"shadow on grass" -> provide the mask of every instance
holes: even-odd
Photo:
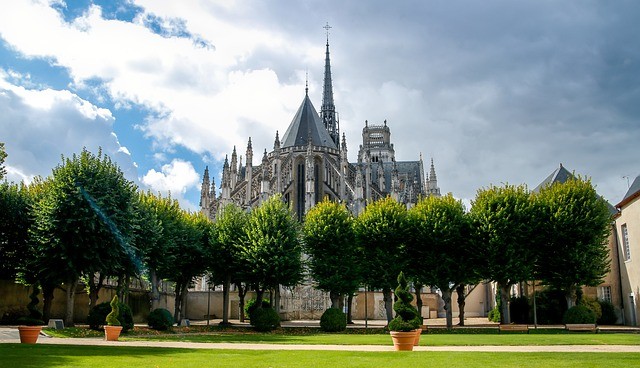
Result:
[[[108,366],[115,366],[113,359],[126,357],[128,363],[144,362],[146,357],[151,355],[156,357],[165,355],[172,356],[193,352],[188,349],[131,347],[91,346],[29,344],[0,344],[0,367],[58,367],[83,366],[84,362],[89,358],[97,363],[93,367]]]

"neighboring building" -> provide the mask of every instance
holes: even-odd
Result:
[[[621,290],[623,310],[623,321],[625,325],[639,326],[638,316],[640,312],[638,305],[638,300],[640,292],[640,176],[637,176],[622,200],[615,206],[619,211],[615,221],[615,233],[620,244],[619,251],[620,256],[619,261],[620,272],[622,281]]]
[[[622,311],[620,267],[618,262],[619,256],[615,229],[613,222],[611,231],[607,241],[607,245],[609,253],[610,265],[610,271],[605,277],[602,283],[596,287],[583,287],[583,292],[586,297],[595,298],[608,301],[612,303],[620,316]],[[548,177],[533,190],[534,193],[539,192],[541,188],[558,183],[562,184],[571,179],[575,179],[574,173],[569,172],[561,163],[559,168],[555,169]],[[614,216],[618,213],[613,206],[607,202],[611,215]]]
[[[309,209],[325,198],[346,203],[351,212],[357,215],[362,212],[367,203],[387,196],[391,196],[409,207],[416,202],[419,196],[440,195],[434,165],[432,159],[429,174],[425,173],[422,156],[416,161],[395,161],[395,149],[390,139],[391,133],[386,119],[383,124],[371,125],[366,121],[362,133],[363,142],[359,149],[357,163],[348,162],[346,138],[344,134],[340,135],[338,116],[333,98],[329,46],[327,38],[325,62],[322,108],[317,112],[309,97],[307,87],[301,105],[282,137],[276,131],[272,152],[264,151],[260,164],[254,166],[252,141],[248,139],[244,166],[235,148],[231,154],[231,160],[225,157],[220,193],[216,194],[215,184],[210,179],[208,168],[204,171],[200,203],[201,211],[213,220],[219,208],[228,203],[234,203],[246,209],[254,208],[274,194],[282,194],[284,200],[289,203],[300,221]]]

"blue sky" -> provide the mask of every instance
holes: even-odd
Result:
[[[632,1],[603,2],[511,1],[305,1],[183,1],[147,0],[99,1],[3,1],[0,17],[0,141],[6,142],[8,177],[15,182],[48,175],[63,155],[71,155],[86,147],[95,152],[99,146],[117,162],[129,178],[144,188],[171,193],[186,209],[197,210],[203,168],[208,165],[218,184],[223,157],[235,147],[243,157],[249,136],[253,140],[254,164],[258,164],[264,150],[272,148],[276,130],[283,134],[302,100],[307,74],[312,102],[320,107],[326,22],[331,23],[330,42],[336,105],[349,147],[349,159],[355,161],[365,119],[374,124],[388,120],[398,160],[434,159],[441,189],[469,202],[479,188],[501,183],[536,185],[561,164],[579,174],[590,177],[601,194],[615,205],[627,191],[627,182],[640,174],[640,46],[639,3]]]

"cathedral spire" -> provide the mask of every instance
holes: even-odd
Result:
[[[339,147],[339,125],[335,109],[332,86],[332,82],[330,62],[329,41],[329,29],[331,29],[328,23],[323,27],[327,32],[327,36],[325,60],[324,82],[323,93],[323,98],[321,110],[321,117],[325,127],[329,133],[335,144]]]

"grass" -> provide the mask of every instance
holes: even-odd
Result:
[[[635,366],[640,359],[640,353],[496,353],[474,352],[352,352],[330,351],[259,351],[237,350],[204,350],[161,348],[88,346],[0,344],[0,364],[4,367],[86,367],[99,368],[128,366],[137,368],[188,367],[231,367],[235,368],[244,366],[263,367],[324,367],[329,366],[352,367],[408,367],[415,366],[478,367],[511,367],[538,368],[545,367],[582,368],[606,366],[610,368]]]
[[[133,340],[172,341],[214,343],[261,343],[284,344],[333,345],[390,345],[390,336],[374,330],[372,334],[364,334],[360,331],[350,331],[338,334],[322,333],[317,329],[310,328],[306,329],[283,329],[270,333],[258,333],[246,328],[224,329],[217,327],[198,326],[189,328],[175,328],[169,332],[160,332],[144,328],[137,327],[132,331],[121,336],[122,341]],[[511,346],[538,345],[640,345],[640,334],[584,333],[568,333],[556,330],[543,330],[533,331],[529,334],[517,333],[484,333],[480,330],[469,333],[445,333],[436,330],[422,336],[421,345],[442,346],[513,345]],[[62,330],[44,329],[49,334],[56,337],[101,337],[105,334],[100,331],[94,331],[84,328],[66,328]]]
[[[505,345],[520,346],[531,345],[535,346],[544,345],[636,345],[640,344],[640,335],[634,334],[502,334],[474,334],[470,335],[458,334],[427,334],[422,336],[421,345],[438,346],[469,346],[492,345]],[[262,343],[285,344],[330,345],[388,345],[392,342],[388,335],[361,335],[327,334],[299,335],[294,336],[271,334],[231,334],[211,333],[213,334],[145,337],[126,337],[122,340],[181,341],[188,342],[221,343]]]

